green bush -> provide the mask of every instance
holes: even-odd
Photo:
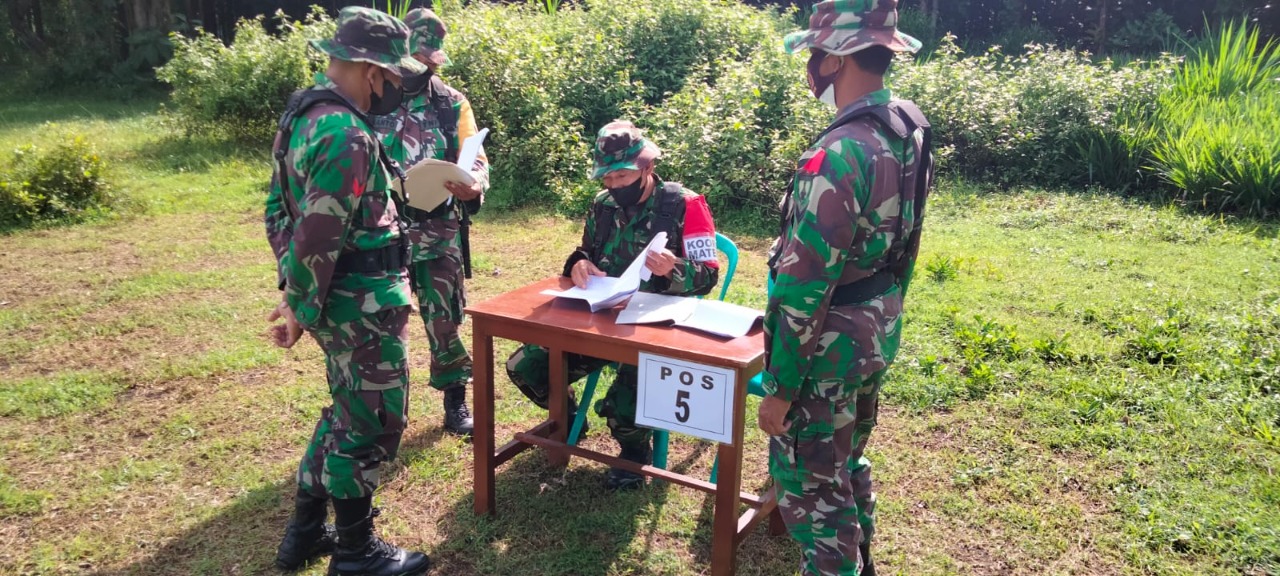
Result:
[[[1115,163],[1116,156],[1144,159],[1145,151],[1130,151],[1132,122],[1153,114],[1157,97],[1167,86],[1173,61],[1139,62],[1114,68],[1110,63],[1094,64],[1084,54],[1031,45],[1019,56],[1006,55],[995,47],[982,55],[966,57],[949,36],[930,60],[916,65],[898,65],[891,84],[899,95],[917,102],[933,124],[940,158],[951,171],[1011,183],[1052,186],[1133,181],[1139,161]]]
[[[667,178],[680,181],[692,189],[707,196],[717,215],[739,214],[747,219],[773,213],[801,154],[829,119],[830,111],[811,97],[804,82],[803,58],[788,56],[777,46],[762,50],[746,62],[725,62],[725,72],[715,84],[696,83],[688,85],[660,106],[653,108],[639,120],[665,153],[660,173]]]
[[[641,122],[647,111],[688,87],[713,83],[743,61],[765,49],[775,50],[782,31],[790,27],[781,17],[719,0],[661,0],[639,3],[600,0],[565,6],[551,13],[530,4],[501,6],[477,3],[445,15],[450,31],[447,48],[454,64],[443,72],[445,79],[468,95],[476,111],[478,123],[494,130],[485,148],[495,157],[492,200],[505,205],[563,201],[562,208],[576,214],[597,187],[586,181],[590,160],[589,149],[598,128],[624,115]]]
[[[311,83],[312,77],[327,61],[308,48],[307,39],[331,36],[335,27],[333,21],[317,8],[305,22],[290,22],[281,14],[277,14],[281,30],[279,35],[271,35],[263,28],[263,17],[238,22],[234,39],[229,47],[212,35],[201,32],[191,38],[174,35],[174,58],[157,71],[157,78],[173,86],[172,111],[176,122],[188,133],[218,133],[241,139],[262,141],[270,138],[288,97],[294,91]]]
[[[47,150],[28,145],[15,150],[8,162],[0,171],[0,227],[5,228],[24,226],[43,221],[78,219],[95,211],[108,208],[112,201],[110,187],[104,176],[105,162],[83,136],[75,136]]]

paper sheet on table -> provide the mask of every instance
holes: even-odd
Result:
[[[677,326],[704,331],[717,335],[730,338],[736,338],[744,336],[749,332],[757,321],[763,317],[763,312],[735,304],[712,300],[699,300],[691,316],[676,322]]]
[[[638,292],[634,294],[616,320],[616,324],[651,324],[668,322],[677,323],[686,319],[693,314],[699,301],[695,299],[675,296]]]
[[[467,186],[473,185],[476,180],[471,171],[482,147],[483,141],[490,130],[486,128],[465,140],[459,155],[457,164],[435,159],[426,159],[411,167],[406,172],[404,196],[409,205],[420,210],[430,211],[452,200],[452,195],[445,186],[446,182],[457,182]],[[391,185],[397,192],[401,191],[401,185],[397,178]]]
[[[563,291],[551,290],[544,290],[542,294],[566,298],[579,299],[588,302],[593,312],[614,307],[637,292],[642,280],[648,280],[652,274],[644,263],[648,252],[662,250],[666,246],[667,233],[659,232],[619,277],[589,277],[586,288],[573,287]]]

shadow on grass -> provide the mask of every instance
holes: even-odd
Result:
[[[47,98],[37,95],[20,98],[12,96],[0,99],[0,130],[17,129],[34,127],[47,122],[89,121],[96,120],[113,121],[155,114],[161,101],[159,97],[151,96],[129,100],[114,100],[60,95]]]
[[[652,484],[644,490],[612,494],[602,487],[603,475],[600,466],[560,469],[549,466],[541,453],[535,450],[517,457],[496,474],[497,515],[491,517],[475,515],[473,511],[474,495],[468,494],[455,503],[449,512],[443,515],[439,527],[444,539],[434,550],[442,575],[481,574],[489,576],[541,574],[548,575],[600,576],[620,572],[619,561],[625,557],[624,564],[642,563],[650,548],[654,531],[641,530],[641,519],[660,515],[673,488],[664,484]],[[644,553],[637,559],[630,548],[636,537],[647,537]]]
[[[192,136],[171,135],[148,141],[132,149],[131,154],[139,162],[156,171],[197,173],[208,172],[216,167],[230,163],[242,163],[265,164],[271,161],[270,143],[245,142],[211,136]]]

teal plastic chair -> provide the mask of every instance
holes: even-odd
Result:
[[[584,426],[587,412],[590,407],[602,371],[598,370],[589,375],[583,390],[582,400],[567,439],[567,444],[573,446],[577,444]],[[724,274],[719,295],[719,300],[723,301],[731,284],[738,262],[738,248],[729,238],[717,232],[716,237],[716,244],[717,250],[725,255],[727,262],[727,269]],[[654,443],[653,464],[656,468],[666,469],[669,439],[669,432],[662,430],[654,430],[653,445]]]

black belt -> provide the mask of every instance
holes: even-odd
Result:
[[[834,289],[830,306],[839,306],[863,303],[882,295],[897,284],[895,275],[887,270],[882,270],[870,276],[848,284],[838,286]]]
[[[430,211],[423,210],[406,205],[406,217],[416,222],[420,222],[444,216],[453,208],[453,203],[446,200],[434,209]]]
[[[398,243],[378,249],[340,254],[335,269],[335,275],[363,274],[373,274],[387,272],[397,272],[407,267],[409,259],[406,247]]]
[[[897,284],[896,276],[888,270],[882,270],[868,277],[847,284],[835,286],[829,306],[840,306],[864,303],[884,294]],[[770,270],[770,277],[776,279],[776,271]]]

